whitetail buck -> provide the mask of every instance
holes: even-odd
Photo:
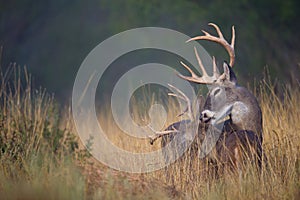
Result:
[[[236,77],[232,69],[235,62],[235,53],[234,49],[235,37],[235,30],[232,26],[232,39],[230,44],[225,40],[218,26],[212,23],[209,23],[217,30],[218,37],[213,36],[206,32],[202,31],[205,35],[192,38],[188,41],[203,40],[212,41],[222,45],[228,51],[230,58],[229,66],[225,61],[223,65],[224,70],[223,74],[219,74],[216,65],[215,59],[213,58],[213,76],[208,76],[195,47],[195,54],[202,73],[201,77],[192,71],[191,68],[182,62],[180,63],[190,72],[191,76],[186,76],[178,74],[182,79],[199,84],[209,84],[209,91],[203,106],[200,106],[200,117],[196,119],[193,118],[195,115],[192,103],[183,92],[171,85],[177,94],[171,94],[185,100],[187,104],[186,112],[189,116],[190,120],[185,120],[172,124],[164,131],[156,132],[150,138],[151,145],[157,138],[162,137],[161,145],[163,147],[171,141],[178,134],[183,135],[177,140],[184,140],[174,143],[179,145],[184,144],[186,139],[192,137],[184,137],[189,134],[188,128],[180,128],[180,126],[188,127],[192,123],[197,123],[198,127],[197,139],[202,142],[209,137],[217,137],[214,151],[216,155],[212,156],[212,162],[217,161],[223,166],[219,170],[227,166],[234,170],[235,169],[242,170],[242,164],[246,161],[255,161],[260,169],[261,165],[262,155],[262,115],[260,107],[254,95],[244,87],[238,85]],[[169,161],[170,152],[163,152],[165,160]],[[224,123],[221,129],[216,126],[221,122]],[[196,151],[202,150],[198,144],[197,144]],[[175,152],[178,147],[173,147]]]

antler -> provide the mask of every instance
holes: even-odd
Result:
[[[202,72],[202,77],[200,77],[193,72],[191,68],[181,61],[180,63],[190,72],[191,76],[185,76],[181,74],[178,73],[178,76],[183,79],[186,80],[197,83],[202,84],[213,84],[224,78],[225,74],[220,75],[217,69],[217,68],[214,56],[213,59],[213,75],[211,76],[208,75],[205,69],[199,56],[196,48],[194,47],[195,54],[198,62],[198,64]]]
[[[153,145],[155,141],[159,138],[165,136],[163,135],[167,135],[175,133],[179,133],[179,131],[174,127],[172,127],[172,130],[158,131],[154,130],[151,126],[148,126],[151,131],[155,133],[154,134],[147,137],[151,140],[149,141],[151,145]]]
[[[170,84],[168,84],[168,86],[175,90],[178,94],[174,93],[168,93],[169,96],[173,96],[186,102],[186,108],[183,112],[176,116],[179,117],[187,113],[188,116],[191,121],[194,121],[195,117],[193,111],[192,104],[190,100],[181,90],[174,86]]]
[[[225,74],[224,72],[221,76],[219,73],[216,64],[214,56],[213,59],[213,75],[209,77],[199,56],[196,48],[194,46],[195,55],[197,59],[198,63],[203,75],[200,77],[193,72],[190,67],[185,64],[185,63],[181,62],[182,65],[190,72],[191,76],[186,76],[179,74],[177,75],[180,77],[185,80],[201,84],[214,84],[219,82],[225,78]],[[230,66],[233,67],[235,60],[235,53],[234,49],[235,39],[235,30],[233,25],[232,28],[232,35],[231,44],[228,43],[224,38],[222,33],[217,25],[212,23],[209,23],[209,25],[214,27],[215,28],[217,32],[219,37],[213,36],[211,35],[207,32],[202,30],[202,32],[206,35],[202,36],[198,36],[190,39],[186,42],[197,40],[206,40],[213,41],[222,45],[226,49],[229,54],[230,58]]]
[[[213,36],[207,32],[202,30],[202,32],[206,35],[202,36],[198,36],[190,39],[186,42],[197,40],[207,40],[215,42],[221,44],[227,51],[230,57],[230,65],[232,68],[235,62],[235,52],[234,48],[235,42],[235,29],[233,25],[232,28],[232,35],[231,44],[228,43],[224,38],[222,33],[217,25],[213,23],[209,23],[209,25],[214,27],[215,28],[217,32],[219,37]]]
[[[187,105],[185,110],[181,113],[178,115],[178,117],[183,115],[187,113],[188,116],[191,121],[195,121],[195,117],[193,111],[192,104],[190,100],[181,90],[174,86],[170,84],[167,85],[173,89],[173,90],[177,92],[177,95],[174,91],[174,93],[168,93],[169,96],[173,96],[186,102]],[[171,129],[172,130],[157,131],[155,130],[150,126],[147,127],[155,134],[148,136],[150,140],[150,144],[153,145],[153,144],[157,139],[166,135],[177,133],[180,133],[179,129],[178,131],[173,125]]]

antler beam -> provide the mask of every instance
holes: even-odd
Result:
[[[148,126],[150,130],[154,132],[154,134],[147,137],[151,140],[149,141],[151,145],[153,145],[155,141],[159,138],[165,136],[163,135],[167,135],[175,133],[179,133],[179,131],[173,127],[172,126],[172,130],[158,131],[154,130],[152,127]]]
[[[209,25],[214,27],[216,30],[219,37],[213,36],[207,32],[203,30],[201,31],[206,35],[202,36],[198,36],[190,39],[186,42],[198,40],[206,40],[215,42],[221,44],[227,51],[230,57],[230,65],[232,68],[235,62],[235,52],[234,48],[235,42],[235,29],[233,25],[232,28],[232,35],[231,44],[228,43],[224,38],[222,33],[217,25],[213,23],[209,23]]]

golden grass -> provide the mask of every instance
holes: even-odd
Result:
[[[191,160],[191,156],[186,156],[178,162],[171,165],[166,172],[164,169],[154,172],[145,175],[147,180],[158,180],[163,185],[168,185],[178,192],[178,198],[213,199],[298,199],[300,192],[300,165],[299,161],[300,155],[300,119],[300,110],[299,106],[300,98],[300,92],[299,87],[283,86],[283,99],[280,99],[275,93],[271,82],[263,80],[259,85],[254,92],[258,98],[263,112],[264,140],[263,148],[266,159],[264,161],[262,173],[258,173],[255,166],[247,166],[246,172],[241,177],[237,174],[228,173],[220,179],[215,179],[209,178],[206,173],[208,173],[202,160],[197,159]],[[146,141],[131,138],[126,136],[118,129],[114,126],[109,126],[110,140],[114,141],[117,146],[129,150],[134,149],[135,152],[146,152],[155,150],[161,147],[159,139],[152,148]],[[173,113],[168,115],[171,122],[166,124],[176,121],[175,113],[180,111],[174,106]],[[99,121],[107,119],[100,116]],[[112,123],[110,118],[105,124]]]
[[[52,96],[48,95],[45,90],[32,88],[30,78],[26,71],[13,67],[7,73],[1,75],[0,100],[0,124],[0,196],[6,199],[139,199],[230,199],[300,199],[300,110],[299,106],[300,98],[299,85],[294,87],[284,86],[283,98],[279,99],[269,81],[262,81],[254,92],[258,98],[263,112],[264,138],[264,152],[267,160],[263,166],[262,174],[257,173],[254,166],[249,166],[241,176],[230,173],[225,174],[222,178],[216,179],[207,176],[203,161],[187,155],[167,169],[143,174],[130,174],[110,169],[90,157],[89,153],[79,148],[80,143],[76,137],[75,129],[69,107],[60,112]],[[132,152],[150,152],[160,148],[160,140],[156,141],[155,145],[151,146],[148,140],[136,139],[125,134],[117,127],[108,113],[102,111],[99,115],[99,120],[103,124],[108,137],[115,145]],[[176,121],[176,114],[178,114],[177,104],[170,100],[171,104],[166,125]],[[138,120],[141,114],[141,106],[137,103],[132,106],[133,114]],[[151,96],[149,102],[157,101]]]

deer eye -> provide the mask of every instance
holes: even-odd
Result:
[[[217,88],[213,93],[214,97],[215,96],[220,93],[221,89],[219,88]]]

